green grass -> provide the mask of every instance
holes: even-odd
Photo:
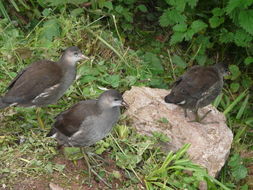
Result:
[[[78,78],[72,86],[56,104],[43,109],[42,118],[46,125],[46,130],[39,129],[34,108],[26,108],[12,107],[1,111],[0,118],[0,184],[4,184],[10,188],[20,183],[20,179],[43,179],[48,182],[57,177],[59,184],[68,184],[68,180],[73,177],[68,168],[73,162],[55,161],[59,158],[68,160],[56,147],[56,143],[53,139],[45,138],[46,134],[54,122],[54,116],[80,100],[97,97],[102,91],[99,87],[116,88],[123,92],[133,85],[166,88],[185,70],[185,66],[193,61],[188,55],[184,55],[176,46],[167,51],[161,51],[159,44],[152,42],[150,47],[139,47],[136,51],[123,45],[115,22],[113,30],[117,30],[116,35],[109,30],[100,17],[93,21],[84,16],[79,18],[71,17],[66,14],[52,15],[45,17],[30,30],[25,30],[15,26],[6,19],[0,20],[0,52],[1,56],[0,63],[0,93],[3,94],[7,85],[15,76],[17,72],[34,61],[49,57],[53,60],[57,60],[62,50],[69,46],[76,45],[92,59],[78,65]],[[109,137],[99,142],[91,148],[93,152],[100,154],[107,160],[112,160],[114,168],[107,169],[102,164],[95,168],[97,172],[111,183],[118,180],[122,183],[118,189],[128,189],[142,186],[148,189],[177,189],[182,186],[189,189],[196,189],[201,181],[206,181],[210,189],[225,189],[246,188],[246,184],[252,183],[245,175],[246,166],[252,166],[252,157],[242,153],[252,152],[252,138],[253,116],[249,106],[251,99],[247,89],[240,94],[232,94],[230,88],[226,85],[223,94],[213,104],[226,114],[228,124],[235,135],[231,154],[226,165],[217,180],[207,175],[206,170],[190,162],[185,154],[188,144],[176,153],[164,153],[157,145],[161,140],[166,142],[167,138],[160,134],[155,134],[151,137],[142,136],[129,126],[126,125],[127,121],[123,118]],[[77,180],[80,186],[87,183],[87,174],[83,167],[78,175],[82,175],[82,180]],[[159,49],[161,57],[150,49]],[[192,171],[194,175],[188,175],[184,170]],[[74,166],[79,158],[74,158]],[[183,67],[176,67],[179,63]],[[197,48],[195,54],[199,54]],[[183,58],[178,58],[176,54]],[[186,64],[185,60],[190,60]]]

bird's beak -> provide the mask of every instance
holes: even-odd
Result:
[[[80,58],[83,59],[89,60],[90,58],[82,54],[80,54]]]
[[[130,106],[123,100],[122,101],[121,105],[127,108]]]

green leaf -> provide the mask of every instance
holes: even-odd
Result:
[[[120,80],[120,75],[111,75],[105,78],[107,79],[105,79],[111,86],[115,88],[119,86]]]
[[[237,79],[240,75],[241,73],[238,66],[236,65],[230,65],[229,68],[229,70],[231,73],[230,79],[233,80]]]
[[[59,22],[58,19],[52,19],[47,21],[46,21],[43,26],[42,30],[40,34],[40,39],[41,41],[45,40],[52,41],[54,37],[59,37],[61,34],[61,27]]]
[[[107,1],[103,3],[103,7],[105,7],[110,10],[113,10],[113,5],[111,1]]]
[[[223,23],[224,23],[224,19],[225,18],[221,17],[214,16],[210,18],[209,21],[211,28],[215,28],[219,26]]]
[[[185,15],[182,14],[178,11],[174,9],[170,10],[165,10],[161,17],[159,18],[159,22],[162,27],[167,27],[165,26],[173,25],[178,23],[182,23],[186,21],[186,19]]]
[[[180,32],[185,32],[187,29],[187,24],[185,23],[181,23],[179,24],[175,24],[177,25],[173,26],[173,31]]]
[[[161,61],[157,56],[157,55],[154,54],[150,52],[146,52],[144,55],[143,59],[144,61],[149,67],[152,72],[152,73],[157,74],[163,73],[164,71]]]
[[[187,0],[188,5],[192,8],[194,8],[197,4],[198,0]]]
[[[240,85],[241,84],[237,83],[234,82],[230,84],[230,88],[233,93],[237,92],[239,90],[240,86]]]
[[[119,5],[115,7],[115,11],[118,13],[122,13],[124,9],[121,5]]]
[[[141,12],[146,13],[148,11],[146,6],[142,4],[137,7]]]
[[[227,13],[231,13],[235,8],[239,7],[242,2],[241,0],[229,0],[229,1],[226,8],[225,9]]]
[[[212,14],[215,16],[222,16],[224,13],[224,9],[219,8],[215,8],[212,10]]]
[[[171,37],[170,41],[170,45],[173,45],[179,42],[182,42],[184,38],[184,33],[180,32],[175,32]]]
[[[242,10],[241,12],[240,10],[238,21],[239,19],[239,25],[247,32],[252,35],[253,35],[253,10]]]
[[[208,26],[207,24],[200,20],[196,20],[191,24],[191,28],[192,28],[194,33],[196,33],[204,29]]]
[[[253,57],[247,57],[244,61],[245,65],[251,65],[249,64],[253,63]]]
[[[228,30],[227,30],[223,28],[222,27],[221,33],[219,39],[220,42],[225,43],[229,43],[234,41],[234,34],[232,32],[228,32]]]
[[[247,33],[243,30],[239,29],[237,30],[236,31],[236,32],[234,36],[234,42],[235,42],[237,46],[245,47],[249,47],[252,43],[251,44],[253,37],[249,34]]]
[[[186,68],[187,64],[185,62],[181,57],[177,55],[173,55],[172,58],[172,62],[178,66],[182,68]]]
[[[248,172],[247,171],[246,167],[240,164],[241,165],[239,165],[232,170],[232,171],[233,178],[234,176],[237,181],[238,181],[246,177]]]

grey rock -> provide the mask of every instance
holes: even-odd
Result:
[[[192,144],[188,152],[190,159],[195,163],[204,166],[208,171],[211,176],[217,176],[218,173],[224,165],[229,154],[233,138],[233,134],[226,124],[226,120],[225,116],[212,106],[210,105],[200,109],[199,112],[203,114],[208,110],[212,110],[210,114],[205,119],[208,123],[204,125],[196,122],[188,122],[189,120],[184,117],[184,110],[180,107],[174,104],[165,103],[164,98],[169,92],[168,90],[160,89],[154,89],[146,87],[132,87],[130,91],[126,91],[123,96],[124,99],[129,106],[128,110],[124,114],[130,118],[132,122],[132,126],[136,128],[138,132],[148,135],[155,131],[165,133],[171,140],[167,145],[169,150],[175,151],[187,143]],[[167,118],[168,123],[164,123],[158,122],[163,118]],[[190,111],[188,117],[194,119],[194,114]],[[209,123],[214,121],[218,123]]]

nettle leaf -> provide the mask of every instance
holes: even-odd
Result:
[[[119,86],[120,80],[120,76],[118,75],[111,75],[107,77],[106,76],[106,81],[113,87],[115,88]]]
[[[215,16],[220,16],[224,15],[224,9],[219,8],[215,8],[212,10],[212,14]]]
[[[253,57],[247,57],[244,61],[245,65],[251,65],[249,64],[253,63]]]
[[[146,6],[142,4],[137,7],[137,8],[142,12],[146,13],[148,11]]]
[[[177,65],[177,66],[182,68],[186,68],[187,64],[185,62],[181,57],[177,55],[173,55],[172,58],[172,62]]]
[[[175,24],[177,25],[173,26],[173,31],[180,32],[185,32],[187,29],[187,24],[185,23],[181,23],[179,24]]]
[[[231,83],[230,86],[231,91],[234,93],[238,91],[240,87],[240,84],[238,83]]]
[[[200,20],[194,20],[196,21],[192,22],[191,27],[193,29],[194,33],[196,33],[204,29],[208,26],[207,24]]]
[[[227,30],[223,28],[222,28],[219,39],[220,42],[225,43],[229,43],[234,41],[234,33],[230,32]]]
[[[152,72],[152,73],[156,74],[163,73],[164,71],[164,69],[162,65],[161,61],[158,57],[158,56],[150,52],[149,52],[145,53],[145,54],[143,58],[145,62],[146,63],[147,63],[149,67]]]
[[[246,47],[250,46],[251,44],[252,39],[253,39],[251,35],[244,31],[244,30],[239,29],[237,30],[236,31],[236,32],[234,36],[234,42],[235,42],[237,46]]]
[[[242,10],[241,12],[240,10],[239,17],[239,25],[246,31],[250,34],[253,35],[253,10]]]
[[[46,21],[43,26],[42,30],[40,34],[40,39],[44,40],[45,39],[49,41],[52,41],[54,37],[59,37],[61,33],[61,27],[59,22],[58,19],[53,19]]]
[[[198,0],[187,0],[188,5],[192,8],[194,8],[197,4]]]
[[[229,0],[229,1],[226,8],[225,9],[226,13],[229,14],[237,8],[244,9],[249,7],[253,2],[252,0]]]
[[[121,5],[119,5],[115,7],[115,11],[118,13],[122,13],[124,9]]]
[[[241,73],[238,66],[236,65],[231,65],[229,66],[229,70],[231,73],[231,77],[230,75],[231,80],[233,80],[237,79],[240,75]]]
[[[223,23],[224,23],[224,17],[223,17],[214,16],[210,18],[209,21],[211,28],[215,28],[219,26]]]
[[[182,32],[175,32],[171,37],[170,41],[170,45],[174,45],[175,44],[183,41],[185,34]]]
[[[108,1],[107,1],[103,3],[103,7],[105,7],[110,10],[113,10],[113,6],[112,2]]]
[[[165,10],[161,17],[159,18],[159,22],[162,27],[167,27],[165,26],[173,25],[179,23],[184,23],[186,20],[186,16],[182,14],[178,11],[174,9],[171,10],[167,9],[169,10]]]
[[[246,177],[248,172],[247,173],[247,168],[245,166],[240,164],[241,165],[239,165],[236,167],[232,169],[232,173],[233,177],[236,177],[234,178],[238,181]]]

